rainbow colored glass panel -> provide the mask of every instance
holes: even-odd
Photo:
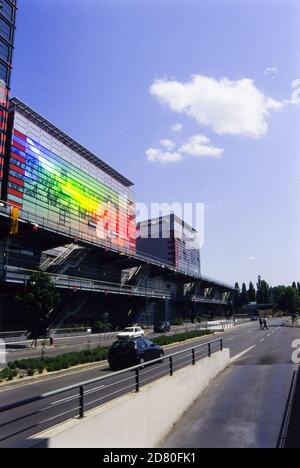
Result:
[[[64,232],[68,231],[74,235],[83,238],[95,237],[106,245],[118,246],[120,250],[135,250],[135,223],[134,204],[130,197],[130,190],[127,196],[125,188],[121,193],[103,183],[43,146],[30,137],[15,129],[14,128],[11,149],[8,189],[8,199],[11,203],[36,217],[38,223],[40,218],[48,225]]]

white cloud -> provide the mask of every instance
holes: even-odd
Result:
[[[264,70],[264,74],[267,75],[271,76],[272,78],[276,78],[275,77],[278,73],[278,69],[275,67],[268,67]]]
[[[146,149],[146,154],[149,161],[152,162],[169,163],[173,163],[178,162],[182,160],[182,156],[180,153],[176,152],[165,152],[159,149],[155,148],[151,148],[147,150]]]
[[[152,162],[169,163],[174,163],[183,160],[184,156],[188,156],[201,157],[207,156],[215,158],[221,157],[225,149],[215,147],[211,144],[210,139],[203,135],[196,135],[191,137],[180,147],[174,151],[176,145],[170,140],[160,140],[160,143],[163,149],[155,148],[150,148],[146,150],[146,154],[148,161]]]
[[[180,153],[198,157],[208,156],[213,157],[221,157],[224,151],[224,148],[219,148],[212,146],[210,140],[206,136],[200,135],[196,135],[190,138],[189,138],[187,142],[180,147],[179,151]]]
[[[256,259],[256,257],[254,256],[248,256],[250,257],[246,257],[245,260],[248,261],[255,261]]]
[[[161,141],[160,139],[160,144],[165,148],[170,151],[174,149],[176,145],[175,146],[174,142],[168,139],[162,139]]]
[[[156,80],[150,88],[150,93],[160,101],[169,106],[172,111],[187,115],[196,121],[199,125],[210,127],[216,134],[244,135],[254,137],[259,137],[266,134],[268,130],[267,120],[272,110],[281,109],[284,104],[266,96],[259,91],[251,79],[242,79],[234,82],[226,78],[219,80],[201,75],[196,75],[188,82],[182,83],[178,81]]]
[[[300,79],[296,79],[292,81],[291,87],[293,90],[290,99],[284,101],[285,104],[288,105],[299,105],[300,103]]]
[[[177,123],[172,126],[172,130],[176,132],[180,132],[181,131],[183,127],[180,123]]]

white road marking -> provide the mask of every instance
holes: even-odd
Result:
[[[265,339],[264,338],[260,340],[261,343],[265,341]]]
[[[266,336],[269,337],[271,336],[271,333],[270,333]]]
[[[228,342],[230,342],[234,340],[235,338],[234,337],[229,339],[228,338]]]
[[[231,359],[231,363],[235,362],[237,360],[255,348],[256,348],[256,345],[253,345],[253,346],[245,350],[232,358]]]

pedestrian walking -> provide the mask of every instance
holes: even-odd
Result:
[[[268,330],[267,320],[265,317],[263,320],[263,330]]]
[[[261,318],[259,318],[259,330],[263,330],[263,319]]]

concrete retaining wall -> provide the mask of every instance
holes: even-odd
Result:
[[[72,420],[40,434],[31,439],[29,446],[39,448],[47,447],[52,448],[152,448],[168,435],[173,426],[216,376],[224,370],[230,363],[230,351],[226,349],[217,353],[213,354],[211,358],[204,358],[193,366],[189,366],[176,372],[172,377],[167,376],[142,388],[140,392],[124,396],[102,407],[88,413],[83,420]]]

